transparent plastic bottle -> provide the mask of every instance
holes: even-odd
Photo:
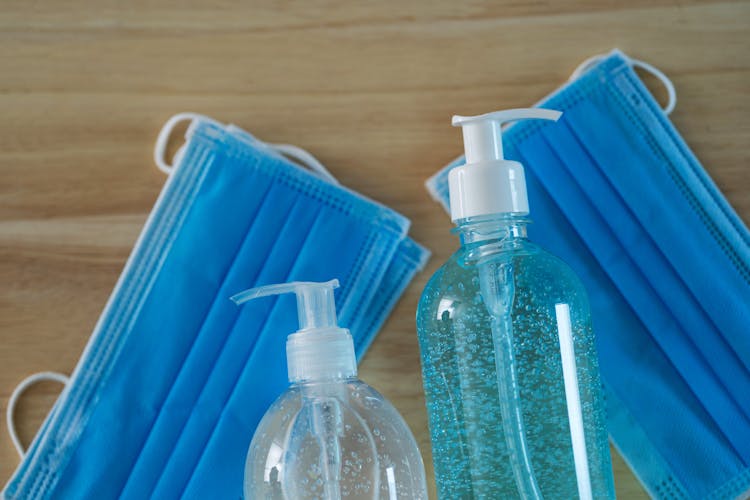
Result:
[[[486,143],[464,134],[467,147],[467,165],[451,179],[452,213],[462,245],[430,279],[418,305],[417,324],[438,494],[441,499],[530,498],[614,498],[614,490],[598,365],[587,298],[583,285],[568,266],[527,239],[528,208],[521,164],[502,159],[502,148],[490,144],[500,140],[499,121],[526,117],[527,110],[514,110],[508,114],[492,114],[474,118],[475,123],[498,122],[492,133],[486,134]],[[483,157],[467,145],[493,146],[493,151]],[[499,196],[492,197],[493,183],[499,188]]]
[[[400,414],[381,394],[356,377],[356,363],[351,336],[348,331],[337,326],[332,289],[339,284],[335,280],[327,283],[292,283],[249,290],[234,299],[239,302],[262,296],[290,292],[297,292],[300,330],[288,337],[287,356],[291,386],[270,407],[257,428],[249,448],[245,469],[244,495],[246,499],[259,500],[273,499],[294,500],[320,499],[329,500],[350,499],[427,500],[424,466],[415,439]]]
[[[245,499],[426,499],[424,469],[416,443],[403,419],[390,403],[371,387],[354,377],[327,381],[311,381],[295,384],[274,403],[259,425],[248,452],[245,473]],[[322,434],[330,436],[329,440],[321,439]]]

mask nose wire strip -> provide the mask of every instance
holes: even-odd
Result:
[[[23,459],[26,453],[17,434],[13,418],[15,407],[22,394],[31,386],[41,381],[56,381],[61,383],[66,387],[70,380],[68,376],[57,372],[46,371],[32,374],[24,379],[16,386],[9,399],[6,411],[6,423],[11,440],[21,459]]]
[[[640,68],[649,73],[661,81],[667,91],[668,97],[667,105],[663,109],[665,114],[670,115],[675,108],[677,100],[675,88],[673,83],[661,70],[650,64],[638,59],[628,58],[629,62],[633,67]],[[605,53],[589,57],[577,66],[570,76],[569,81],[574,80],[595,64],[606,57]]]
[[[175,126],[182,121],[192,121],[198,119],[204,119],[209,120],[211,119],[200,114],[189,112],[184,112],[176,114],[167,120],[160,131],[157,138],[154,150],[154,161],[158,169],[168,175],[173,171],[174,166],[167,163],[165,156],[167,145],[172,132]],[[175,156],[175,160],[178,160],[181,155],[179,151]]]

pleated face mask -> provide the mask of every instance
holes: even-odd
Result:
[[[538,105],[563,111],[562,120],[549,127],[530,121],[511,125],[503,135],[506,155],[525,164],[533,223],[529,229],[529,237],[561,257],[581,276],[589,292],[608,409],[610,437],[652,497],[668,499],[695,498],[736,498],[750,487],[750,234],[666,117],[676,102],[671,83],[658,69],[617,52],[587,62],[580,75]],[[652,72],[669,85],[670,105],[663,111],[633,71],[634,64]],[[427,182],[432,195],[448,207],[447,172],[464,161],[460,157]]]
[[[407,237],[408,219],[337,184],[312,156],[292,146],[264,144],[236,127],[224,127],[208,119],[193,119],[173,170],[162,161],[163,146],[175,121],[195,115],[179,115],[166,124],[157,146],[157,163],[171,173],[75,371],[4,492],[7,498],[240,498],[246,452],[257,423],[271,403],[289,385],[284,360],[286,333],[296,326],[296,305],[285,297],[237,308],[228,297],[254,285],[298,280],[321,281],[336,278],[342,283],[336,297],[341,325],[351,331],[360,358],[416,271],[424,265],[428,252]],[[279,151],[315,167],[313,173],[284,158]]]

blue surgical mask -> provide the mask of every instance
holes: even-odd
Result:
[[[609,430],[612,440],[650,494],[657,498],[735,498],[750,487],[750,233],[737,216],[663,112],[672,110],[675,100],[670,81],[655,68],[618,52],[586,62],[578,77],[538,104],[565,112],[555,126],[526,121],[512,126],[503,134],[506,155],[525,164],[533,222],[528,236],[566,261],[581,276],[589,292],[608,407]],[[633,65],[645,67],[668,84],[670,103],[663,111],[634,72]],[[431,193],[447,207],[447,170],[464,162],[461,157],[427,182]]]
[[[407,237],[409,221],[400,214],[339,185],[309,154],[287,145],[266,145],[240,129],[183,114],[170,121],[160,137],[156,159],[164,170],[171,173],[74,373],[4,492],[7,498],[240,498],[245,455],[257,423],[273,400],[289,385],[284,360],[286,333],[296,326],[296,303],[285,297],[237,308],[228,297],[254,285],[299,280],[320,281],[338,278],[342,285],[337,294],[340,324],[351,331],[358,357],[362,356],[401,293],[426,260],[429,253]],[[174,169],[162,161],[162,151],[172,126],[182,118],[193,120]],[[281,152],[312,166],[313,173],[286,159]]]

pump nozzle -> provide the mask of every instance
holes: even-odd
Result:
[[[239,293],[230,298],[238,305],[248,301],[257,298],[288,293],[295,293],[297,298],[297,307],[299,326],[299,331],[304,331],[319,328],[337,327],[336,311],[333,290],[339,286],[338,280],[334,279],[327,282],[294,282],[256,287]]]
[[[352,339],[349,331],[338,326],[337,321],[334,294],[333,290],[339,286],[338,280],[334,279],[327,282],[294,282],[261,286],[238,293],[230,298],[238,305],[256,298],[295,292],[297,299],[297,307],[299,330],[288,337],[287,344],[287,356],[289,377],[291,382],[312,379],[356,376],[356,361]]]
[[[541,119],[557,121],[563,113],[558,111],[538,108],[522,108],[494,112],[476,116],[452,116],[452,126],[462,126],[466,165],[454,168],[449,174],[450,201],[452,218],[455,221],[469,217],[507,213],[528,214],[528,203],[523,166],[517,162],[506,160],[503,155],[502,124],[506,122],[524,119]]]
[[[492,160],[504,160],[501,129],[503,123],[524,119],[541,119],[557,121],[563,112],[538,108],[520,108],[493,112],[475,116],[465,116],[453,115],[451,124],[456,127],[461,126],[463,131],[466,163],[471,163]]]

